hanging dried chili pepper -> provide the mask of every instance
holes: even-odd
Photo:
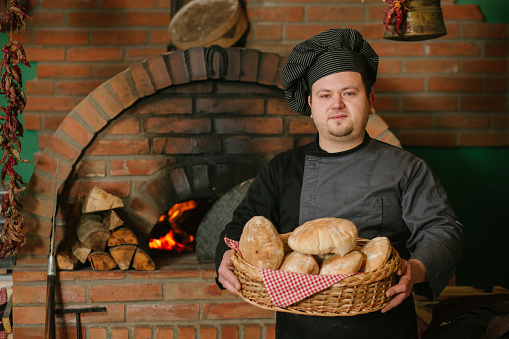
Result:
[[[10,31],[18,31],[22,29],[26,29],[26,25],[24,21],[25,17],[31,19],[27,14],[26,9],[15,0],[9,0],[9,9],[5,16],[1,20],[2,23],[8,23],[10,26]]]
[[[406,26],[406,20],[405,15],[407,10],[405,6],[406,4],[406,0],[385,0],[386,8],[383,15],[383,22],[386,30],[390,31],[394,29],[399,36],[402,36],[405,30]]]
[[[30,65],[26,59],[25,51],[19,42],[11,40],[2,48],[3,57],[0,63],[0,69],[2,73],[0,84],[0,93],[7,98],[7,107],[0,106],[0,129],[0,146],[4,153],[0,161],[3,166],[0,172],[0,183],[7,192],[2,198],[0,203],[1,209],[1,214],[6,220],[0,232],[0,259],[11,254],[16,255],[20,246],[25,245],[26,239],[22,231],[25,222],[22,215],[23,203],[22,193],[26,187],[20,175],[15,171],[15,167],[19,162],[26,163],[30,161],[20,158],[21,146],[20,139],[23,135],[24,129],[18,118],[25,108],[26,102],[26,96],[22,89],[22,76],[19,64],[21,63],[29,67]],[[11,32],[14,30],[18,31],[22,28],[26,28],[24,19],[29,18],[24,7],[18,4],[16,0],[10,0],[10,6],[6,15],[2,18],[1,22],[10,24]],[[9,186],[7,190],[5,183],[7,176],[9,180]]]

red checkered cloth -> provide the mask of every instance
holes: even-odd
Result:
[[[275,306],[283,308],[295,303],[327,288],[341,280],[355,274],[329,275],[316,275],[296,273],[277,270],[261,269],[262,277],[264,284],[271,299]],[[242,256],[239,250],[238,242],[225,237],[224,242],[231,248],[235,250]]]
[[[1,287],[3,288],[0,288],[0,305],[6,304],[7,302],[7,291],[5,287]],[[0,339],[6,339],[7,337],[7,336],[6,332],[2,329],[0,332]],[[3,316],[3,311],[2,314]]]

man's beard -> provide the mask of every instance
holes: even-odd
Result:
[[[328,133],[332,136],[337,137],[341,137],[341,138],[349,136],[353,133],[354,129],[352,124],[345,125],[344,123],[336,123],[336,125],[332,127],[328,125]]]

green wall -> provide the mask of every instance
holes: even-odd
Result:
[[[456,4],[477,4],[485,18],[484,22],[493,23],[505,23],[509,22],[508,20],[509,8],[509,1],[505,0],[457,0]]]
[[[507,245],[509,238],[509,208],[507,194],[509,190],[509,148],[477,148],[465,147],[450,149],[409,147],[405,148],[427,161],[444,186],[459,220],[464,226],[464,250],[457,270],[456,277],[458,285],[497,285],[509,288]]]
[[[15,168],[16,172],[21,175],[25,183],[27,184],[34,170],[33,157],[34,153],[38,151],[38,135],[37,131],[31,130],[24,130],[24,136],[20,139],[22,147],[20,157],[30,161],[30,163],[20,163]],[[19,65],[22,73],[23,87],[22,87],[25,92],[25,85],[26,81],[34,79],[36,75],[37,62],[30,62],[31,68],[21,64]],[[8,41],[8,35],[2,33],[0,36],[0,46],[3,48]],[[0,96],[0,105],[6,108],[7,101],[5,96]],[[23,124],[23,113],[18,118]]]

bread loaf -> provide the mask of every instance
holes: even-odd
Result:
[[[377,270],[385,264],[389,258],[392,250],[391,246],[390,241],[387,237],[378,237],[374,238],[362,247],[361,252],[363,254],[364,258],[363,264],[361,268],[361,272],[369,272]]]
[[[298,252],[293,251],[287,254],[286,254],[279,269],[283,271],[287,271],[291,272],[309,274],[318,274],[319,268],[317,261],[311,255],[307,254],[303,254]]]
[[[239,249],[243,258],[252,265],[261,269],[278,269],[282,261],[284,255],[283,244],[278,232],[270,220],[262,216],[253,216],[245,225],[239,243]]]
[[[294,250],[302,253],[314,255],[332,253],[339,254],[343,256],[355,248],[358,234],[356,226],[351,222],[345,219],[337,218],[321,218],[306,222],[302,225],[296,228],[290,236],[288,240],[288,245]]]
[[[358,273],[363,263],[363,256],[360,252],[356,251],[352,251],[344,256],[338,254],[334,255],[323,261],[322,266],[319,273],[321,275],[330,275],[349,274]]]

